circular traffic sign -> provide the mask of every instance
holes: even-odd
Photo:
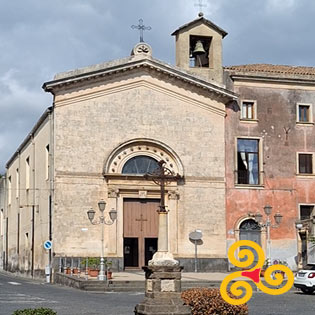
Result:
[[[44,247],[47,251],[48,250],[52,248],[52,241],[48,240],[44,242]]]

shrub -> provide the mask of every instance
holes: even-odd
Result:
[[[31,309],[17,310],[11,315],[57,315],[57,313],[56,312],[49,308],[37,308],[35,309]]]
[[[204,314],[211,315],[209,314],[218,315],[244,315],[248,314],[248,308],[247,304],[239,305],[232,305],[224,301],[222,297],[218,288],[210,288],[212,289],[204,288],[194,288],[182,292],[182,298],[186,304],[190,306],[192,311],[191,315],[199,315]]]

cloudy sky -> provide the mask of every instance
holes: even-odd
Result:
[[[0,0],[0,172],[4,172],[6,162],[18,147],[44,110],[51,105],[52,97],[41,89],[43,83],[52,79],[55,73],[127,56],[139,39],[139,34],[129,26],[138,23],[139,18],[143,18],[145,24],[152,27],[152,31],[146,32],[144,38],[152,47],[155,58],[174,64],[174,38],[169,35],[180,26],[196,18],[200,9],[194,5],[199,0],[55,0],[51,1],[35,0]],[[266,63],[315,66],[315,39],[313,26],[315,13],[315,0],[203,0],[207,6],[203,10],[205,16],[230,34],[224,39],[224,65],[232,65],[254,63]]]

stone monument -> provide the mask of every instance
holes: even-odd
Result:
[[[165,162],[159,161],[160,168],[153,174],[149,174],[145,175],[147,179],[152,179],[155,183],[160,185],[161,189],[161,203],[158,211],[159,216],[158,250],[153,256],[152,260],[150,260],[147,267],[143,267],[145,274],[145,299],[135,307],[135,314],[139,314],[162,315],[162,314],[185,315],[191,314],[190,306],[185,305],[181,297],[181,274],[182,268],[179,263],[168,250],[168,212],[165,206],[165,184],[168,182],[182,179],[179,175],[174,176],[171,171],[164,166]]]

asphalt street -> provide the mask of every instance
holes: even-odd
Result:
[[[273,314],[282,315],[315,315],[315,294],[310,295],[306,295],[294,290],[279,296],[273,296],[260,292],[254,293],[249,303],[249,314],[252,315],[275,315]]]
[[[133,314],[134,306],[143,299],[143,293],[91,293],[60,286],[47,284],[43,282],[24,279],[0,274],[0,315],[11,315],[15,310],[19,309],[41,307],[49,307],[56,311],[58,315],[97,315],[101,314],[116,315],[128,315]]]
[[[133,314],[134,306],[143,299],[143,293],[90,293],[56,285],[45,284],[44,282],[21,278],[0,273],[0,315],[11,315],[15,310],[19,309],[41,307],[49,307],[57,311],[57,315],[92,315],[96,314],[117,315],[129,315]],[[273,296],[267,295],[261,292],[255,292],[249,303],[249,315],[295,315],[299,314],[304,315],[315,315],[315,294],[311,295],[306,295],[296,291],[290,291],[289,293],[279,296]]]

